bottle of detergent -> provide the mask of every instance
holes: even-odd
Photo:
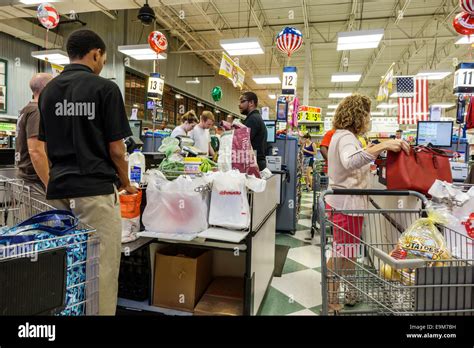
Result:
[[[139,149],[135,149],[133,153],[129,156],[128,171],[130,183],[133,185],[139,185],[143,180],[143,175],[145,172],[145,157]]]

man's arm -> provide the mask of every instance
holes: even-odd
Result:
[[[49,164],[45,149],[45,143],[39,140],[38,141],[38,137],[32,137],[27,139],[27,143],[29,155],[31,159],[33,166],[37,174],[45,186],[46,187],[48,186],[49,178]]]
[[[109,144],[109,153],[117,171],[119,178],[121,182],[121,189],[125,189],[129,193],[137,193],[137,188],[131,185],[128,176],[128,163],[125,157],[126,156],[124,143],[122,139],[117,141],[111,142]]]

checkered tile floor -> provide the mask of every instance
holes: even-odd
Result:
[[[321,286],[320,282],[321,278],[320,267],[321,259],[318,235],[311,241],[311,218],[313,206],[313,192],[304,192],[302,198],[302,208],[296,234],[294,236],[287,234],[277,234],[276,239],[276,243],[282,245],[286,245],[290,247],[283,271],[282,277],[274,277],[265,299],[260,309],[260,315],[319,315],[321,307]]]

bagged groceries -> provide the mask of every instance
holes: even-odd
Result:
[[[234,122],[232,130],[226,132],[221,136],[218,162],[219,170],[225,172],[234,169],[246,174],[253,175],[260,179],[260,172],[257,163],[255,154],[252,148],[250,137],[250,128],[247,127],[238,122]]]
[[[192,179],[187,176],[179,176],[176,180],[172,181],[167,180],[161,172],[155,170],[147,172],[146,178],[148,185],[146,194],[147,201],[147,205],[143,213],[142,220],[146,230],[152,232],[171,234],[193,234],[201,232],[208,228],[208,194],[205,189],[207,185],[206,181],[201,178],[196,178]]]
[[[255,192],[264,192],[267,181],[250,176],[249,177],[235,170],[225,172],[217,172],[208,178],[213,183],[212,187],[211,202],[209,217],[209,224],[232,229],[244,229],[249,227],[250,223],[250,210],[247,191],[247,187]]]
[[[129,194],[125,191],[120,193],[120,203],[122,222],[122,243],[126,243],[134,241],[138,238],[137,234],[140,230],[140,208],[142,197],[142,191],[140,190],[135,194]]]
[[[444,266],[442,260],[448,260],[452,258],[445,239],[436,226],[436,224],[447,224],[446,216],[442,213],[434,210],[430,210],[427,218],[423,218],[419,219],[406,229],[399,238],[397,246],[389,255],[398,260],[411,259],[420,259],[428,261],[427,266]],[[383,277],[388,280],[400,280],[406,285],[413,285],[415,281],[415,271],[411,269],[393,270],[390,266],[386,264],[382,266],[380,271]]]

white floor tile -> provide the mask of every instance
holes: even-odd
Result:
[[[311,230],[309,229],[307,230],[296,231],[294,235],[292,237],[302,241],[309,242],[310,240],[305,239],[311,237]]]
[[[301,219],[298,221],[298,225],[299,224],[303,226],[307,226],[305,227],[311,228],[312,224],[312,220],[310,219]]]
[[[300,304],[307,308],[311,308],[322,303],[321,294],[321,274],[313,270],[309,269],[308,270],[300,271],[284,275],[279,278],[274,278],[272,282],[272,286]]]
[[[313,268],[320,267],[321,261],[321,256],[320,247],[313,245],[309,245],[303,247],[293,248],[289,250],[288,254],[288,258],[289,258],[309,268]]]
[[[310,310],[309,309],[305,309],[294,313],[288,314],[288,316],[316,316],[316,314]]]

